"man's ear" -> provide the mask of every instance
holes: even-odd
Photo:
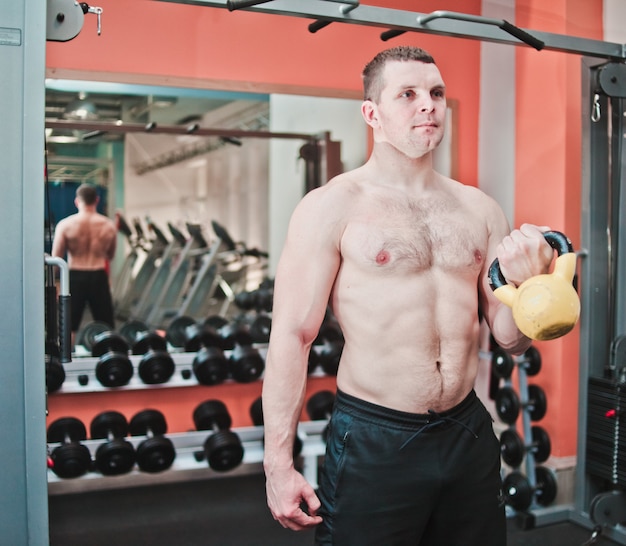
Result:
[[[364,100],[361,107],[361,112],[363,117],[365,121],[370,127],[375,128],[379,127],[377,106],[370,100]]]

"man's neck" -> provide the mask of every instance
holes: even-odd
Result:
[[[432,158],[432,153],[429,152],[418,158],[412,158],[404,154],[389,144],[380,143],[375,145],[368,162],[372,169],[379,171],[379,177],[381,181],[387,179],[388,183],[399,186],[409,186],[414,188],[418,186],[424,187],[432,182],[434,173]]]
[[[83,204],[79,206],[78,211],[79,213],[84,214],[93,214],[97,212],[97,208],[96,205],[87,205]]]

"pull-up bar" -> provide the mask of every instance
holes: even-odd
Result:
[[[535,48],[616,60],[626,60],[626,45],[589,39],[521,29],[506,21],[502,20],[445,11],[438,11],[428,14],[363,5],[355,0],[161,0],[177,3],[229,9],[231,11],[242,9],[247,11],[312,19],[313,32],[335,22],[388,29],[379,36],[384,41],[406,32],[418,32],[462,38],[473,39],[519,46],[530,46]]]
[[[427,15],[418,17],[418,23],[422,25],[426,25],[431,21],[437,19],[452,19],[490,25],[496,26],[525,43],[538,50],[542,50],[545,46],[545,43],[534,36],[507,21],[503,19],[496,19],[477,16],[442,10],[438,10]],[[386,39],[399,35],[404,31],[389,31],[394,32],[393,36],[390,33],[386,34]]]

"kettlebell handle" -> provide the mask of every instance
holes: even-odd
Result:
[[[569,238],[561,232],[557,231],[547,231],[543,233],[546,242],[555,250],[556,250],[559,256],[567,253],[574,252],[573,246]],[[495,258],[488,271],[488,279],[493,291],[498,288],[507,284],[507,282],[501,271],[498,258]]]

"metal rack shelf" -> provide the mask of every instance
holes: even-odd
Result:
[[[201,479],[224,478],[262,472],[264,428],[259,426],[230,429],[240,436],[244,449],[244,457],[242,463],[234,469],[226,472],[218,472],[210,468],[205,460],[197,457],[197,453],[203,451],[203,444],[211,432],[203,431],[196,431],[185,433],[175,433],[165,435],[173,442],[176,452],[176,459],[169,469],[160,473],[145,473],[136,468],[129,473],[117,476],[105,476],[96,472],[90,472],[79,478],[65,479],[59,478],[52,470],[48,470],[48,491],[50,495],[60,495],[106,489],[113,489],[169,483]],[[326,420],[299,423],[298,428],[298,435],[302,441],[303,446],[297,462],[307,481],[317,488],[317,478],[318,458],[324,454],[325,444],[322,438],[322,434],[327,424]],[[87,440],[82,442],[89,450],[94,458],[97,448],[105,442],[101,440]],[[125,437],[135,447],[145,440],[146,436]],[[60,444],[50,444],[48,448],[52,450]]]

